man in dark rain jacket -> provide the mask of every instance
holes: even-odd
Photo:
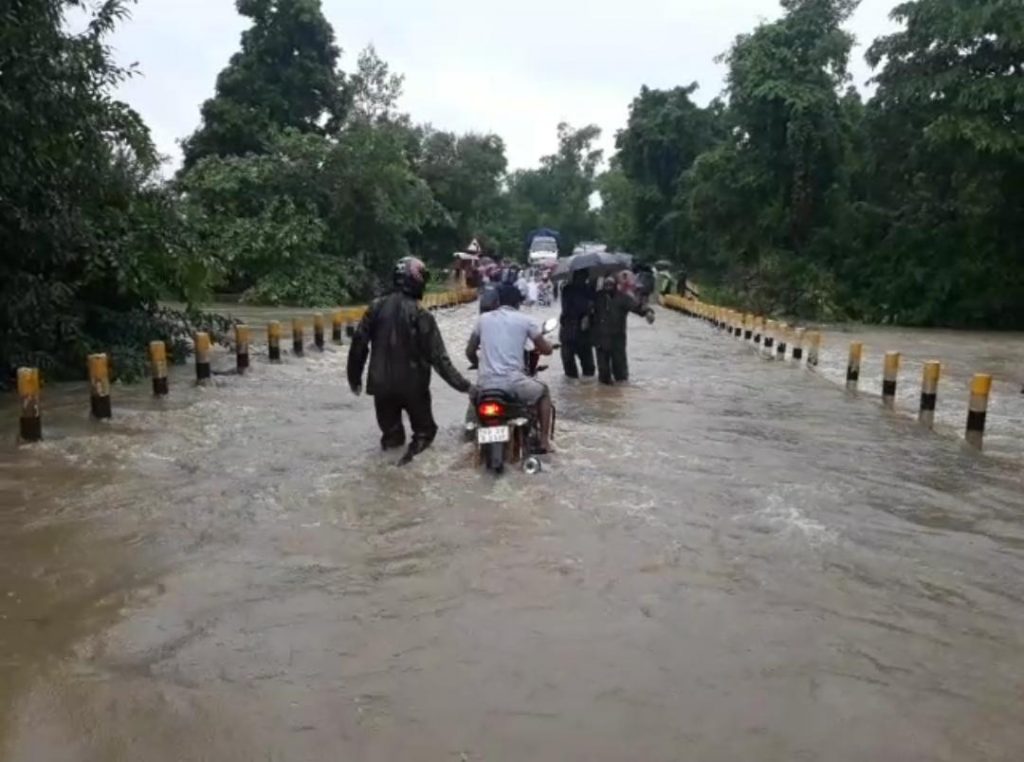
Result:
[[[607,277],[602,290],[597,294],[594,305],[593,326],[594,343],[596,347],[599,381],[603,384],[628,381],[629,375],[627,353],[627,319],[630,312],[645,317],[649,323],[654,323],[654,313],[651,308],[643,306],[632,296],[624,290],[619,288],[615,278]]]
[[[419,305],[429,276],[421,260],[409,257],[399,261],[394,272],[394,292],[371,303],[355,333],[349,352],[347,370],[349,385],[355,395],[361,394],[363,369],[369,356],[367,393],[374,397],[376,416],[382,435],[381,445],[385,450],[402,447],[407,440],[402,418],[403,410],[409,416],[413,439],[399,465],[404,465],[431,445],[438,431],[433,416],[430,390],[431,368],[435,369],[447,383],[459,392],[470,393],[473,386],[454,367],[447,353],[440,331],[432,314]]]
[[[560,329],[561,355],[565,375],[570,378],[578,378],[581,370],[584,377],[593,377],[595,373],[595,366],[591,327],[592,311],[596,294],[594,288],[588,283],[588,273],[585,269],[573,273],[571,282],[562,289]],[[580,369],[576,368],[579,357]]]

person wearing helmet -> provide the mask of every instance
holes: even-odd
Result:
[[[458,371],[450,360],[434,316],[419,305],[429,276],[422,261],[410,256],[397,262],[393,277],[394,289],[392,293],[373,301],[356,330],[349,352],[347,368],[348,381],[353,394],[361,395],[363,370],[369,358],[366,392],[373,397],[378,424],[382,433],[381,443],[384,450],[402,447],[407,440],[402,416],[403,411],[409,416],[413,439],[399,465],[406,464],[432,444],[438,430],[433,415],[430,389],[431,369],[436,370],[447,383],[461,393],[471,393],[473,387]]]
[[[599,380],[603,384],[610,385],[616,382],[627,382],[629,375],[627,353],[627,319],[630,312],[645,317],[649,323],[654,323],[654,311],[638,302],[628,291],[630,278],[617,278],[610,276],[604,279],[603,287],[596,297],[594,305],[593,330]]]

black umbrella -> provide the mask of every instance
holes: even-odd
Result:
[[[576,271],[587,270],[591,276],[603,276],[630,269],[632,262],[632,257],[627,254],[616,254],[603,251],[592,251],[578,254],[559,261],[552,277],[556,280],[565,280],[570,278]]]

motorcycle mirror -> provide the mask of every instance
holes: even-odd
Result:
[[[550,333],[556,330],[558,326],[559,322],[558,318],[551,318],[544,322],[542,329],[543,333]]]

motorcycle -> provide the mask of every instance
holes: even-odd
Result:
[[[536,405],[524,405],[507,392],[493,389],[480,389],[475,404],[475,419],[466,424],[467,438],[476,443],[476,462],[495,474],[503,474],[506,463],[519,463],[526,474],[533,475],[543,471],[543,465],[537,453],[540,449],[540,423]],[[548,368],[539,364],[540,355],[535,349],[526,349],[524,353],[524,363],[528,375],[533,377]],[[544,322],[542,330],[545,335],[552,333],[559,327],[557,317]],[[553,407],[550,437],[553,440],[556,414]]]

